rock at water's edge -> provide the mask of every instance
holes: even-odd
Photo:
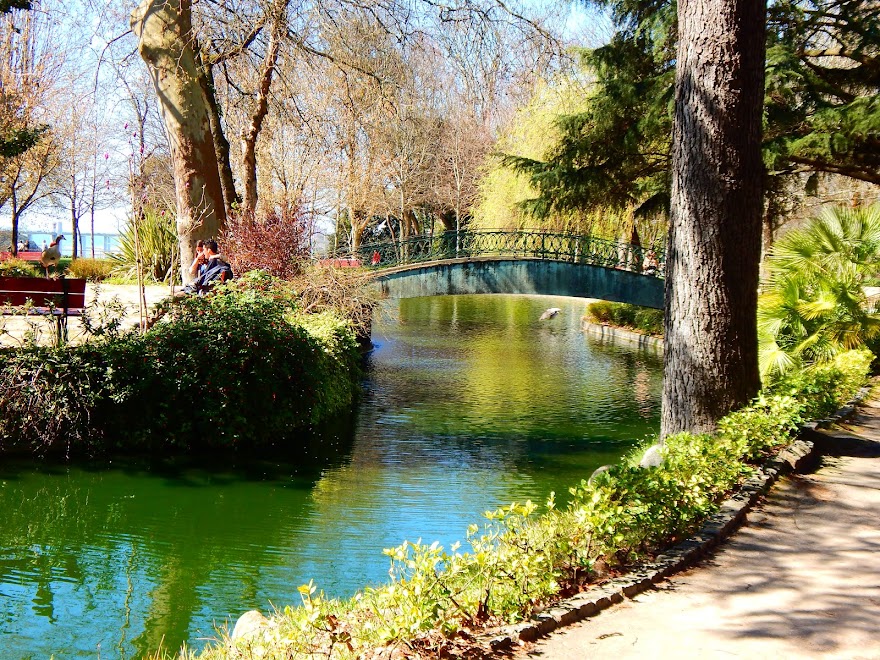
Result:
[[[262,631],[271,627],[271,622],[257,610],[251,610],[240,616],[235,625],[230,639],[240,639],[252,636]]]
[[[639,464],[639,468],[655,467],[659,467],[663,462],[662,447],[659,445],[651,445],[645,452]]]

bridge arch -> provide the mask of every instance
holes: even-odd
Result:
[[[516,258],[487,256],[443,260],[404,265],[375,272],[373,285],[382,297],[394,299],[439,295],[493,293],[554,295],[600,299],[662,309],[664,294],[664,281],[656,277],[643,275],[631,271],[588,264],[523,257]]]

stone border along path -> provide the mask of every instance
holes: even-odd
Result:
[[[814,441],[807,439],[816,429],[842,420],[853,413],[857,404],[869,393],[871,387],[862,387],[855,397],[830,418],[801,426],[799,437],[762,466],[745,482],[739,490],[721,504],[718,512],[709,518],[695,535],[663,551],[654,561],[636,564],[628,573],[568,598],[536,614],[528,621],[506,627],[475,638],[476,645],[500,654],[509,654],[524,642],[532,642],[560,628],[574,624],[646,591],[658,582],[689,567],[734,533],[743,523],[748,512],[770,489],[780,476],[800,471],[819,460],[820,452]]]

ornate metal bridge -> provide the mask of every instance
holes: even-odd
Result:
[[[364,244],[352,253],[337,253],[328,261],[340,266],[362,266],[373,271],[374,283],[383,297],[393,298],[476,293],[510,293],[556,295],[604,299],[657,308],[663,308],[663,279],[664,251],[658,247],[645,247],[567,233],[490,231],[460,231],[431,236],[418,236],[401,241]]]
[[[341,251],[334,256],[338,258],[344,256],[357,260],[356,264],[375,269],[393,268],[426,262],[487,257],[507,257],[557,261],[622,269],[658,277],[663,274],[664,252],[660,246],[647,247],[597,238],[592,236],[567,233],[528,231],[504,231],[500,230],[480,231],[463,230],[446,232],[432,236],[416,236],[404,240],[362,244],[356,251],[346,254]],[[646,258],[656,260],[656,267],[645,268]]]

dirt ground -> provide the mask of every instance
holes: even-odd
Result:
[[[562,630],[519,652],[518,659],[561,660],[591,658],[817,658],[880,659],[880,402],[873,400],[860,408],[852,423],[829,432],[828,452],[816,473],[793,476],[778,483],[764,504],[749,515],[748,524],[700,565],[663,582],[653,589],[583,622]]]

